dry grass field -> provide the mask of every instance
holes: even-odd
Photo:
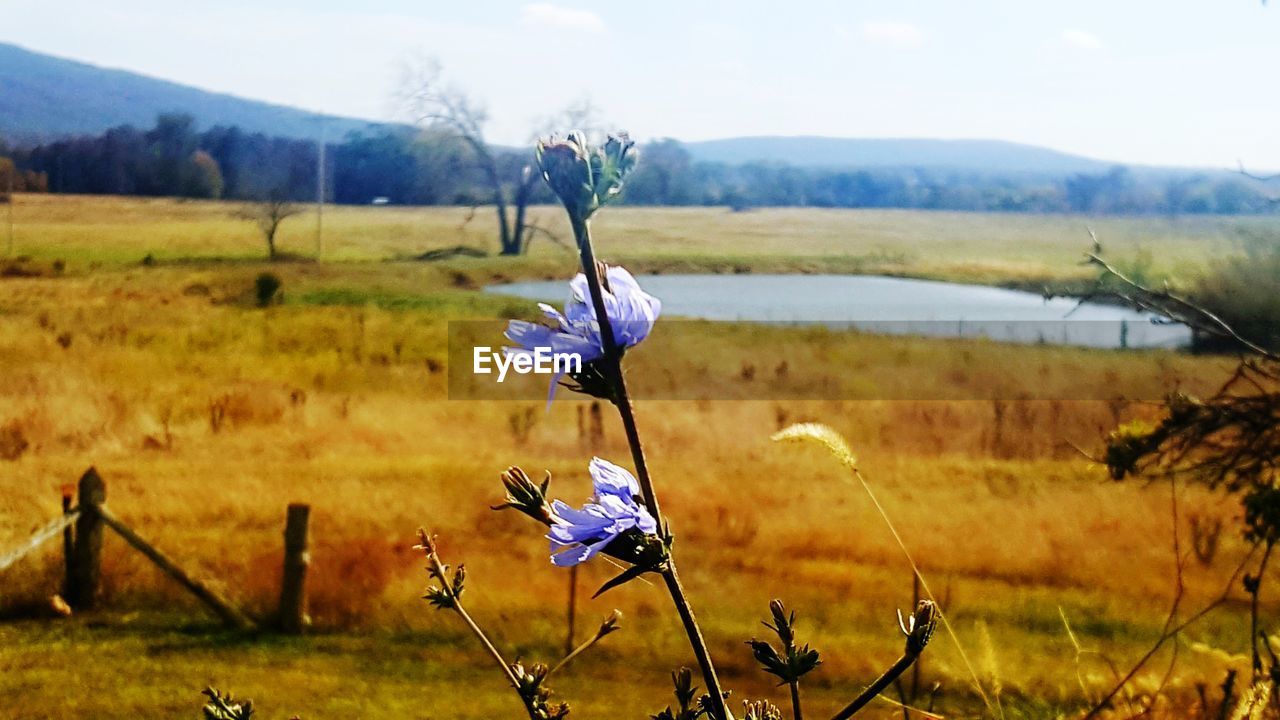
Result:
[[[642,269],[708,271],[874,272],[1004,284],[1058,283],[1090,276],[1078,263],[1089,244],[1088,227],[1092,226],[1112,256],[1129,265],[1140,264],[1156,276],[1193,277],[1207,260],[1237,248],[1242,232],[1275,224],[1267,219],[1212,216],[1169,218],[1111,218],[875,210],[763,209],[735,213],[723,208],[643,208],[617,207],[593,221],[600,251],[617,261]],[[15,204],[15,254],[46,261],[63,260],[69,269],[135,265],[149,255],[158,261],[253,260],[265,258],[265,247],[252,223],[236,217],[239,206],[233,203],[80,196],[18,195]],[[491,210],[483,208],[328,207],[324,215],[325,259],[339,263],[405,259],[429,250],[464,245],[496,253]],[[475,264],[507,274],[559,277],[572,257],[567,248],[538,237],[529,258]],[[312,256],[316,249],[314,213],[289,219],[282,227],[279,243],[283,252]],[[532,208],[531,217],[566,242],[572,239],[557,207]]]
[[[510,464],[553,472],[552,494],[577,504],[589,493],[589,454],[626,461],[626,442],[608,410],[598,442],[579,432],[582,403],[565,392],[556,403],[447,400],[447,320],[529,315],[528,304],[475,291],[494,279],[570,276],[575,257],[545,242],[528,258],[406,259],[427,250],[463,244],[489,248],[490,216],[451,209],[341,208],[326,213],[326,261],[269,263],[252,227],[221,203],[27,196],[16,203],[15,277],[0,278],[0,430],[26,446],[0,461],[0,550],[9,548],[58,511],[59,489],[93,464],[105,478],[114,514],[254,613],[268,614],[278,591],[284,507],[295,500],[313,504],[312,634],[301,638],[232,635],[116,538],[107,538],[103,610],[52,620],[44,608],[58,586],[59,556],[53,545],[0,575],[0,715],[7,718],[196,717],[200,689],[209,684],[255,698],[265,718],[516,718],[520,707],[459,623],[419,599],[427,580],[412,546],[414,528],[426,523],[439,533],[446,560],[467,563],[470,607],[510,657],[554,661],[563,645],[567,574],[548,565],[542,533],[520,517],[488,510],[501,496],[498,474]],[[737,364],[717,364],[716,358],[761,343],[811,352],[838,381],[908,383],[930,401],[646,401],[638,416],[694,604],[734,697],[783,697],[755,667],[747,645],[775,596],[799,610],[803,636],[823,652],[824,663],[807,687],[815,716],[846,702],[900,652],[894,610],[912,601],[909,567],[871,503],[827,456],[767,440],[784,423],[817,419],[842,431],[946,608],[979,679],[1003,718],[1073,716],[1135,659],[1158,633],[1173,592],[1169,486],[1112,483],[1072,447],[1097,449],[1106,430],[1151,408],[1115,398],[1155,398],[1172,387],[1204,392],[1225,376],[1231,361],[1155,352],[1096,351],[958,341],[856,337],[816,353],[807,330],[709,326],[705,347],[660,346],[661,323],[653,345],[634,350],[633,378],[661,370],[733,388],[748,382]],[[1016,284],[1085,278],[1075,263],[1087,240],[1084,219],[873,211],[619,209],[606,212],[595,226],[603,256],[639,269],[705,271],[871,271]],[[625,626],[552,683],[580,717],[644,717],[669,703],[667,671],[693,662],[662,588],[636,582],[581,605],[586,628],[617,607]],[[1105,219],[1094,226],[1121,259],[1151,253],[1153,273],[1186,274],[1231,248],[1242,219]],[[1216,554],[1187,568],[1188,608],[1218,593],[1241,556],[1229,501],[1184,488],[1179,522],[1221,520],[1225,527]],[[1240,652],[1242,604],[1231,604],[1196,627],[1182,644],[1172,694],[1189,699],[1196,681],[1219,682],[1225,661],[1191,643]],[[922,662],[923,681],[942,683],[936,708],[949,718],[983,715],[960,652],[940,633]],[[1035,386],[1038,401],[947,399],[1010,377]],[[284,303],[263,309],[252,303],[254,277],[267,269],[282,278]],[[282,248],[301,255],[313,249],[312,218],[288,220]],[[614,568],[585,566],[581,582],[588,595]],[[1153,688],[1168,663],[1163,654],[1136,685]],[[885,702],[870,717],[901,717]]]

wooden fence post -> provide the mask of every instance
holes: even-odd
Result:
[[[310,561],[308,532],[310,506],[305,504],[294,503],[288,505],[286,527],[284,535],[285,546],[279,612],[279,624],[282,631],[289,634],[301,634],[310,623],[306,610],[305,580]]]
[[[73,581],[74,532],[70,524],[63,531],[64,578],[61,592],[64,600],[70,595]],[[62,507],[64,516],[68,515],[73,501],[73,489],[68,485],[64,485],[62,495]]]
[[[93,608],[97,595],[101,571],[101,551],[104,529],[99,508],[105,501],[106,495],[105,483],[92,466],[80,479],[78,489],[79,516],[76,522],[75,538],[69,573],[70,584],[68,603],[77,610]]]
[[[568,581],[567,626],[567,635],[565,643],[565,656],[571,655],[576,647],[575,642],[578,575],[578,565],[572,565],[570,569]]]

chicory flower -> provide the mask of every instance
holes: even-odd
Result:
[[[594,496],[580,509],[576,509],[559,500],[552,502],[552,523],[547,537],[550,541],[552,563],[561,567],[569,567],[589,560],[626,532],[636,532],[647,535],[656,535],[657,527],[654,518],[639,501],[640,489],[634,476],[623,468],[597,457],[592,459],[589,470],[593,482]]]
[[[578,354],[584,369],[590,363],[603,357],[604,351],[600,328],[584,274],[580,273],[570,283],[571,296],[562,313],[552,306],[542,303],[539,307],[551,324],[547,325],[517,320],[510,321],[504,335],[516,345],[505,347],[504,352],[509,355],[532,355],[540,348],[556,353]],[[633,276],[624,267],[612,266],[606,270],[603,292],[604,303],[616,346],[624,350],[640,343],[650,334],[661,311],[661,301],[642,290]],[[549,399],[554,396],[555,389],[564,373],[557,373],[552,380]]]

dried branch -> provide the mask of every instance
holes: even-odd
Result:
[[[1259,634],[1259,604],[1261,592],[1261,586],[1275,543],[1269,539],[1264,542],[1265,548],[1256,575],[1245,575],[1244,584],[1246,591],[1250,596],[1250,639],[1252,682],[1256,683],[1263,669],[1261,657],[1258,646]],[[1266,636],[1262,634],[1264,641]]]
[[[1181,622],[1175,622],[1168,618],[1161,634],[1152,646],[1098,703],[1084,716],[1083,720],[1097,717],[1128,684],[1155,654],[1170,640],[1174,638],[1184,630],[1230,600],[1231,591],[1235,586],[1237,579],[1254,555],[1259,544],[1255,542],[1229,578],[1221,594]],[[1180,595],[1175,600],[1175,609],[1181,599]]]
[[[434,538],[423,528],[418,530],[419,544],[414,548],[422,550],[428,562],[427,573],[440,584],[429,588],[424,598],[439,609],[453,611],[459,616],[498,665],[509,683],[519,696],[531,720],[560,720],[569,713],[569,707],[563,703],[553,706],[548,703],[550,692],[543,684],[550,672],[545,665],[536,664],[527,669],[519,662],[509,664],[461,604],[461,598],[464,589],[465,569],[460,564],[450,579],[449,567],[441,561]]]
[[[1276,180],[1280,180],[1280,173],[1264,175],[1254,174],[1246,169],[1243,161],[1238,161],[1238,172],[1245,177],[1262,182],[1271,182]]]
[[[452,610],[460,617],[503,671],[512,687],[518,689],[519,684],[510,666],[486,635],[461,604],[465,571],[464,566],[459,566],[452,580],[448,577],[449,568],[440,559],[434,537],[423,528],[418,529],[419,544],[413,548],[423,551],[428,563],[428,573],[439,582],[440,586],[429,589],[425,598],[438,608]]]
[[[534,236],[540,234],[550,241],[554,244],[566,250],[572,251],[577,250],[563,239],[548,229],[531,222],[525,224],[526,237],[525,241],[526,245],[531,242]]]
[[[1280,361],[1280,356],[1241,335],[1215,313],[1194,302],[1175,293],[1167,286],[1160,290],[1153,290],[1130,278],[1103,258],[1101,254],[1101,246],[1093,230],[1089,227],[1088,231],[1093,242],[1093,250],[1086,254],[1085,264],[1096,266],[1102,271],[1097,289],[1080,299],[1081,303],[1100,297],[1111,297],[1119,299],[1137,308],[1186,325],[1190,328],[1235,341],[1255,354],[1273,361]],[[1106,289],[1105,282],[1108,278],[1120,282],[1120,288]]]
[[[1176,478],[1170,478],[1172,551],[1175,566],[1174,583],[1174,599],[1164,625],[1163,631],[1168,631],[1171,626],[1176,626],[1181,602],[1185,594],[1184,575],[1187,557],[1182,552],[1180,538],[1180,524],[1177,482]],[[1179,655],[1178,632],[1174,632],[1171,637],[1172,645],[1169,664],[1156,689],[1149,693],[1148,701],[1139,714],[1149,714],[1157,699],[1172,677]]]

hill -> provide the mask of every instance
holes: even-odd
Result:
[[[194,116],[199,128],[233,124],[247,131],[288,138],[315,138],[322,118],[328,138],[337,140],[350,132],[380,125],[366,120],[318,114],[296,108],[209,91],[127,71],[107,68],[35,52],[10,44],[0,43],[0,139],[23,142],[38,142],[75,134],[96,134],[125,123],[140,128],[152,128],[158,113],[181,112]],[[1061,177],[1077,173],[1101,173],[1117,164],[1032,145],[997,140],[900,138],[879,139],[808,136],[759,136],[727,138],[683,143],[695,160],[737,165],[758,161],[818,168],[923,168],[975,172],[991,176],[1026,175]],[[1157,179],[1204,172],[1221,175],[1220,171],[1183,168],[1130,167],[1135,173]]]
[[[39,140],[72,134],[95,134],[124,123],[142,128],[151,127],[160,112],[183,112],[193,115],[200,126],[237,125],[247,131],[292,138],[315,138],[322,118],[328,137],[336,138],[371,125],[368,121],[323,115],[294,108],[212,92],[122,70],[110,69],[30,51],[15,45],[0,43],[0,137],[19,140]]]
[[[721,139],[686,143],[686,147],[695,159],[733,164],[757,161],[786,163],[798,166],[880,168],[923,167],[975,170],[993,173],[1032,173],[1058,175],[1083,172],[1098,172],[1111,168],[1111,163],[1035,146],[997,140],[888,139],[864,139],[806,136],[759,136]]]

